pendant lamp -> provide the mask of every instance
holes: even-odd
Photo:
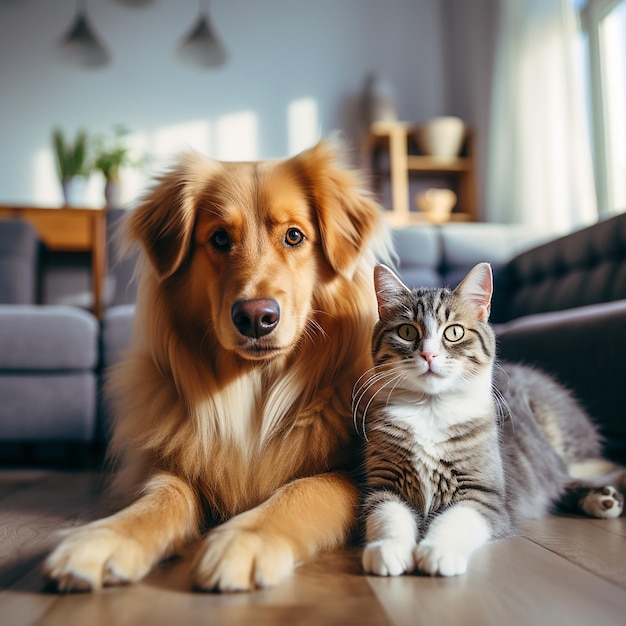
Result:
[[[122,4],[124,4],[128,6],[137,7],[142,7],[146,5],[150,4],[154,1],[152,0],[117,0]]]
[[[95,33],[88,20],[86,12],[86,0],[77,0],[77,10],[74,22],[60,41],[57,48],[59,56],[65,63],[77,66],[88,67],[97,67],[107,65],[110,61],[110,56],[108,51]]]
[[[206,1],[204,11],[202,9],[202,1],[198,19],[185,37],[180,42],[177,53],[179,58],[186,63],[200,67],[209,68],[217,67],[223,65],[227,60],[227,53],[224,47],[212,26],[208,13],[208,0]]]

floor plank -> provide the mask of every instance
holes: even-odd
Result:
[[[614,533],[623,537],[626,537],[626,517],[619,517],[621,518],[610,520],[603,520],[582,518],[585,523],[603,528],[605,531]]]
[[[103,497],[103,480],[101,475],[93,473],[55,473],[42,476],[30,475],[14,479],[21,488],[14,490],[6,489],[0,500],[0,587],[7,587],[33,567],[54,544],[58,540],[56,536],[60,529],[78,524],[93,518],[106,507]],[[5,476],[4,485],[8,486]]]
[[[23,576],[9,589],[0,592],[0,623],[12,626],[29,626],[38,622],[58,599],[55,595],[41,592],[42,583],[38,560],[34,565],[28,568]]]
[[[483,548],[475,554],[466,575],[450,579],[409,576],[388,579],[369,577],[369,582],[396,626],[423,624],[478,626],[525,626],[529,625],[614,626],[622,623],[626,612],[626,595],[622,590],[527,540],[518,537],[497,542]]]
[[[140,584],[88,594],[75,594],[56,596],[28,588],[34,581],[26,579],[0,597],[0,615],[11,615],[11,625],[20,626],[96,626],[148,624],[152,626],[201,623],[208,625],[240,624],[279,625],[344,625],[383,626],[391,624],[360,570],[357,550],[346,550],[322,555],[313,562],[298,569],[295,575],[277,587],[248,593],[218,594],[192,592],[189,585],[189,558],[162,566]]]
[[[298,569],[292,577],[274,588],[239,594],[196,593],[191,590],[189,572],[193,549],[181,559],[164,563],[139,584],[88,594],[58,595],[44,592],[39,568],[42,560],[55,541],[55,530],[89,520],[111,507],[102,503],[103,482],[97,474],[74,473],[0,472],[0,623],[15,626],[83,626],[193,624],[264,625],[321,624],[401,626],[408,625],[536,625],[599,626],[623,624],[626,607],[626,518],[605,521],[553,516],[527,524],[521,536],[490,544],[476,553],[465,576],[449,579],[413,575],[394,578],[366,577],[361,570],[359,549],[353,548],[324,554]]]
[[[614,520],[595,520],[596,524],[590,524],[587,519],[552,516],[546,519],[529,522],[524,526],[523,534],[530,540],[595,574],[621,587],[626,590],[626,543],[622,534],[610,530],[626,526],[626,518]]]

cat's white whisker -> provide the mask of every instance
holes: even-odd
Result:
[[[374,384],[389,374],[389,369],[383,366],[379,365],[371,368],[363,375],[358,380],[353,389],[352,399],[353,407],[358,407],[363,397],[371,387]],[[371,372],[375,372],[374,374],[369,376],[361,385],[357,387],[359,381],[365,377],[363,376],[370,374]],[[377,369],[381,371],[376,372]]]
[[[408,372],[401,372],[396,378],[396,382],[387,395],[386,406],[388,406],[390,401],[391,397],[400,383],[406,381],[408,377]]]
[[[505,422],[508,417],[514,432],[515,426],[512,412],[506,399],[502,393],[494,383],[492,386],[492,391],[494,396],[498,421],[501,431],[504,427]]]
[[[355,430],[359,430],[357,423],[357,419],[359,411],[359,407],[362,401],[373,387],[386,378],[391,378],[383,386],[385,386],[397,378],[401,371],[396,371],[400,368],[394,367],[390,368],[384,365],[376,365],[368,370],[365,374],[361,376],[355,385],[352,398],[352,404],[353,422]],[[377,390],[368,402],[362,414],[361,425],[362,431],[366,439],[365,426],[366,413],[370,405],[380,390]],[[357,387],[358,383],[363,379],[365,375],[369,375],[361,385]]]

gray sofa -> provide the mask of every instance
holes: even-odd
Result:
[[[620,380],[624,373],[622,352],[626,346],[626,214],[548,243],[523,229],[491,224],[448,224],[441,226],[416,226],[393,231],[398,260],[397,270],[408,286],[454,284],[478,261],[491,261],[497,284],[492,316],[497,328],[500,353],[504,358],[523,361],[546,368],[571,387],[596,418],[606,438],[608,453],[617,460],[626,461],[626,426],[622,417]],[[44,303],[35,304],[35,281],[38,246],[31,228],[20,222],[21,240],[16,234],[15,222],[0,222],[0,463],[18,462],[28,450],[27,463],[53,458],[70,464],[78,446],[94,452],[87,459],[98,462],[108,436],[109,407],[101,392],[103,373],[120,359],[131,335],[135,289],[129,282],[135,261],[114,262],[116,252],[111,248],[110,275],[107,282],[106,309],[101,321],[84,310],[58,302],[82,301],[88,286],[89,267],[72,267],[73,274],[84,272],[74,295],[64,282],[64,293],[56,298],[49,288]],[[55,273],[57,284],[66,264],[47,259],[45,271]],[[109,232],[113,234],[123,212],[112,211],[108,217]]]
[[[51,254],[40,243],[33,227],[27,222],[19,220],[0,220],[0,464],[47,463],[66,465],[99,463],[107,436],[102,422],[105,414],[102,391],[104,356],[114,350],[114,343],[103,340],[103,322],[79,305],[89,306],[91,299],[89,259],[84,255]],[[123,311],[122,304],[134,302],[135,288],[131,279],[135,260],[118,263],[114,235],[124,211],[113,210],[107,217],[109,242],[110,272],[106,282],[107,319],[115,319],[115,312]]]
[[[36,304],[39,246],[35,231],[29,224],[19,221],[0,222],[0,443],[5,444],[40,441],[73,441],[86,443],[93,440],[97,414],[97,385],[99,358],[99,329],[97,321],[92,315],[78,308],[58,305],[40,306]]]

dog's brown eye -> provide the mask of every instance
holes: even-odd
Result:
[[[210,242],[216,250],[223,251],[227,251],[231,248],[232,244],[230,237],[226,231],[222,229],[215,231],[211,238]]]
[[[304,234],[300,230],[296,228],[290,228],[287,232],[285,238],[285,242],[288,246],[295,247],[300,245],[304,242],[305,238]]]

